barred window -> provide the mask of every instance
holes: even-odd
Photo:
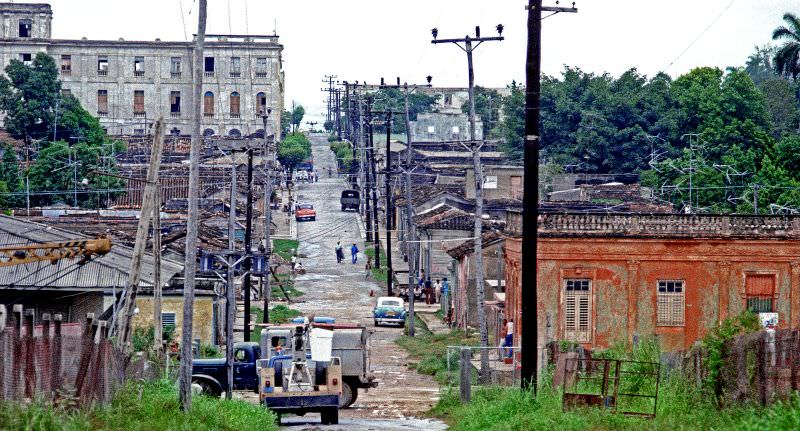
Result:
[[[683,280],[658,280],[657,305],[657,326],[685,326],[685,288]]]
[[[591,342],[592,322],[591,280],[587,279],[566,279],[564,290],[564,338],[567,340],[584,343]]]
[[[765,313],[774,312],[775,276],[771,274],[747,274],[745,282],[746,303],[747,309],[755,313]]]
[[[176,313],[172,312],[162,312],[162,330],[174,329],[176,326]]]

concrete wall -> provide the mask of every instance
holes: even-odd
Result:
[[[644,337],[658,336],[664,350],[686,349],[701,338],[722,319],[737,315],[745,309],[745,277],[749,274],[767,274],[775,277],[774,307],[778,314],[781,328],[796,328],[800,323],[800,244],[796,241],[738,240],[703,240],[624,238],[539,238],[538,299],[540,344],[545,343],[544,334],[551,333],[554,341],[563,338],[562,292],[565,278],[587,278],[592,280],[592,333],[588,348],[608,348],[616,342],[628,342],[635,334]],[[657,326],[657,280],[684,280],[685,292],[685,324],[681,326]],[[507,314],[521,320],[520,239],[509,239],[506,243],[508,291],[506,301]],[[550,316],[551,328],[547,327],[547,316]]]
[[[194,307],[192,339],[200,339],[202,343],[208,344],[212,344],[213,324],[213,303],[211,297],[197,296],[194,302]],[[151,296],[141,296],[137,296],[136,305],[140,312],[134,318],[132,322],[135,327],[149,327],[153,325],[153,301]],[[182,333],[183,317],[183,301],[181,297],[164,296],[162,302],[162,313],[167,313],[171,312],[175,313],[176,328],[175,333],[176,339],[180,339]]]
[[[486,200],[519,198],[521,201],[521,195],[512,193],[512,176],[520,177],[520,181],[523,181],[524,170],[523,167],[510,167],[484,166],[484,182],[487,176],[497,176],[497,187],[492,189],[484,187],[483,192],[483,196]],[[467,199],[475,199],[474,185],[474,170],[468,167],[466,170],[465,194]],[[523,190],[520,183],[518,194]]]
[[[412,141],[432,142],[445,141],[466,140],[470,139],[468,115],[461,113],[451,113],[438,112],[434,113],[419,113],[416,121],[411,121],[412,137]],[[476,120],[476,139],[483,139],[483,127],[479,117]]]

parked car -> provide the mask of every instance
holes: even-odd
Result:
[[[405,324],[406,312],[404,305],[404,301],[400,298],[394,297],[379,297],[376,305],[373,311],[374,320],[374,324],[376,327],[384,324],[396,324],[402,326]]]
[[[358,190],[345,190],[341,192],[340,202],[341,204],[341,210],[344,211],[351,209],[355,211],[359,211],[360,201],[360,194]]]
[[[308,220],[315,221],[316,217],[316,212],[312,204],[297,204],[295,210],[295,217],[297,221]]]

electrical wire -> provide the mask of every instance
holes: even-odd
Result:
[[[700,40],[713,25],[725,14],[736,1],[737,0],[731,0],[730,2],[717,16],[692,42],[676,57],[661,71],[664,72],[668,69],[688,51],[696,42]]]

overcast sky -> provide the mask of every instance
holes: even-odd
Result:
[[[271,34],[275,28],[285,49],[283,55],[286,78],[286,105],[293,100],[304,105],[314,119],[324,118],[324,96],[321,92],[323,74],[337,75],[339,80],[378,82],[380,78],[418,83],[431,74],[435,86],[467,86],[466,55],[454,45],[431,45],[430,29],[437,26],[440,38],[463,37],[480,24],[483,35],[493,35],[496,24],[504,23],[506,40],[482,44],[475,52],[475,69],[477,85],[502,87],[514,80],[524,81],[526,38],[526,0],[406,0],[395,2],[384,0],[209,0],[208,33]],[[560,14],[543,20],[543,72],[558,75],[565,64],[593,72],[619,74],[632,67],[649,76],[663,70],[674,77],[698,66],[724,67],[743,64],[755,45],[769,44],[772,30],[782,23],[781,17],[786,10],[800,14],[798,0],[586,0],[576,2],[579,14]],[[70,38],[146,40],[183,40],[197,31],[197,0],[50,0],[54,11],[53,38]],[[545,0],[545,6],[556,2]]]

